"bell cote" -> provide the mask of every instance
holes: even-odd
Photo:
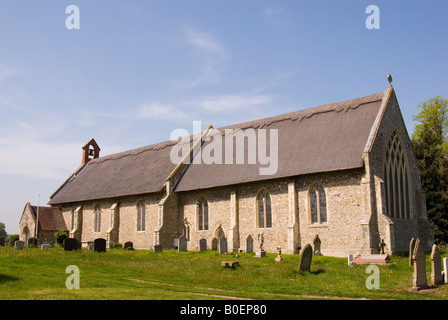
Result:
[[[95,159],[99,157],[100,150],[101,150],[95,140],[93,138],[90,140],[82,147],[83,151],[82,161],[82,165],[87,164],[90,160]]]

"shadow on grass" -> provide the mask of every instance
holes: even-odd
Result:
[[[12,276],[1,274],[0,275],[0,284],[11,281],[15,281],[20,279],[19,278]]]

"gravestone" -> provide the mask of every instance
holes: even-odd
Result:
[[[438,285],[443,283],[443,279],[441,269],[441,257],[437,245],[434,244],[432,249],[431,258],[431,265],[432,269],[431,276],[431,283],[433,286]]]
[[[74,238],[66,238],[65,240],[64,238],[63,244],[64,250],[67,251],[77,250],[78,248],[78,240]]]
[[[386,254],[380,254],[360,255],[359,254],[354,256],[353,261],[354,264],[378,264],[382,265],[387,264],[392,262],[388,255]]]
[[[127,250],[133,250],[133,242],[129,241],[127,242],[125,242],[124,245],[124,249]]]
[[[212,250],[218,250],[218,238],[214,237],[212,240],[212,244],[211,246]]]
[[[15,240],[14,247],[16,249],[22,249],[24,246],[24,242],[19,240],[17,240],[16,242]]]
[[[313,241],[314,245],[314,254],[317,255],[321,255],[321,241],[318,235],[316,235]]]
[[[205,239],[200,239],[199,242],[199,250],[202,251],[207,251],[207,240]]]
[[[49,244],[42,244],[41,246],[41,250],[47,250],[51,249],[51,245]]]
[[[259,258],[266,257],[266,253],[263,248],[264,240],[264,234],[262,233],[260,234],[258,234],[257,239],[259,244],[258,247],[259,251],[256,252],[254,257],[257,258]]]
[[[413,274],[413,286],[410,291],[417,291],[428,288],[426,276],[426,265],[425,260],[426,256],[422,245],[420,244],[420,240],[417,238],[412,256],[413,258],[414,273]]]
[[[355,263],[354,264],[354,259],[353,254],[348,254],[348,265],[354,265]]]
[[[179,240],[178,238],[174,238],[173,241],[173,249],[176,249],[177,251],[179,244]]]
[[[385,254],[385,250],[384,249],[386,245],[386,242],[385,244],[384,240],[383,238],[379,244],[379,249],[381,254]]]
[[[225,253],[227,253],[227,241],[225,237],[221,237],[223,238],[219,238],[218,251],[220,254]]]
[[[5,237],[0,237],[0,246],[5,246]]]
[[[106,239],[102,238],[98,238],[94,240],[94,251],[99,252],[106,252]]]
[[[281,254],[281,247],[277,247],[278,253],[277,257],[275,259],[276,262],[279,262],[283,260],[283,258]]]
[[[413,264],[413,260],[412,256],[414,251],[416,240],[417,239],[413,238],[410,240],[409,249],[409,266],[412,266]]]
[[[303,271],[308,272],[310,272],[311,263],[312,259],[313,253],[311,245],[307,243],[302,250],[300,256],[299,264],[298,269],[299,272]]]
[[[94,250],[94,246],[95,247],[93,242],[88,242],[87,247],[88,250]]]
[[[163,252],[163,250],[162,245],[154,245],[153,249],[154,251],[154,253],[159,253]]]
[[[444,274],[444,283],[448,283],[448,258],[443,258]]]
[[[253,239],[251,235],[247,235],[249,236],[246,239],[246,246],[245,251],[246,253],[250,253],[253,252]]]
[[[187,251],[187,240],[185,236],[183,235],[178,238],[178,251]]]

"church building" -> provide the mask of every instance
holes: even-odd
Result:
[[[100,149],[94,138],[82,147],[83,153],[80,167],[51,195],[49,205],[59,208],[71,237],[79,240],[84,246],[98,237],[113,243],[133,242],[135,249],[150,249],[159,244],[165,249],[172,249],[176,239],[183,235],[187,238],[187,250],[199,250],[199,243],[205,240],[208,250],[216,249],[217,238],[226,238],[228,252],[244,252],[248,236],[256,240],[261,233],[264,239],[263,248],[268,252],[276,252],[280,246],[283,253],[296,254],[307,243],[312,244],[317,235],[321,242],[320,250],[323,255],[346,257],[348,253],[359,254],[378,253],[382,245],[388,254],[400,254],[408,252],[410,239],[419,237],[426,250],[430,250],[434,240],[432,227],[427,218],[425,194],[422,189],[419,170],[393,86],[389,85],[386,91],[355,99],[321,106],[216,129],[210,126],[201,133],[107,156],[100,157]]]

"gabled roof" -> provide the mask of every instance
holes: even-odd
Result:
[[[223,136],[226,129],[249,129],[278,129],[278,168],[276,173],[272,175],[261,175],[259,169],[268,166],[259,163],[252,165],[230,164],[208,165],[204,163],[190,165],[188,169],[176,187],[175,191],[184,191],[278,178],[314,173],[359,168],[364,166],[363,155],[365,147],[381,106],[385,92],[383,92],[360,98],[299,111],[231,126],[219,129]],[[204,142],[203,150],[212,139],[208,142]],[[225,152],[225,146],[223,142],[223,155]]]
[[[272,175],[260,175],[259,168],[267,165],[247,164],[247,155],[245,164],[190,164],[173,191],[186,191],[284,177],[320,172],[359,168],[363,166],[363,153],[382,104],[385,92],[343,102],[336,103],[230,126],[218,129],[223,136],[225,129],[278,129],[278,171]],[[168,141],[92,160],[70,177],[51,197],[50,204],[56,204],[89,200],[159,192],[163,191],[167,178],[178,165],[171,163],[170,150],[178,142]],[[202,150],[211,142],[205,140]],[[223,156],[225,153],[223,143]]]
[[[35,222],[37,218],[37,212],[39,212],[38,221],[39,229],[45,231],[58,231],[60,230],[64,231],[68,231],[60,209],[56,207],[39,206],[33,206],[28,202],[24,209],[30,208]]]

